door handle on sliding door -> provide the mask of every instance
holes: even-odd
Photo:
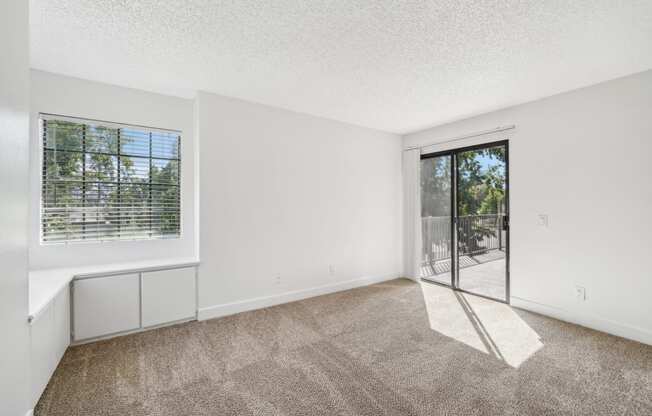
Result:
[[[508,230],[509,228],[509,216],[505,215],[504,214],[502,222],[502,226],[503,230]]]

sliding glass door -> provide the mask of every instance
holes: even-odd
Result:
[[[439,156],[435,155],[421,160],[421,221],[422,239],[421,276],[442,284],[451,285],[453,273],[452,253],[453,249],[452,232],[453,205],[452,201],[453,193],[452,154],[444,154]]]
[[[507,142],[498,142],[484,145],[458,149],[441,153],[422,155],[421,166],[422,250],[421,278],[479,295],[502,301],[509,302],[508,255],[509,250],[508,195],[508,161]]]
[[[456,162],[457,218],[457,255],[459,267],[457,279],[457,287],[466,291],[500,300],[507,301],[507,266],[506,262],[507,252],[507,186],[506,143],[491,146],[459,151],[455,153]]]

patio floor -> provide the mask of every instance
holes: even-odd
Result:
[[[506,267],[505,252],[498,250],[491,251],[477,255],[466,255],[460,257],[459,288],[467,291],[497,299],[506,300]],[[440,283],[450,285],[451,279],[451,263],[450,259],[435,261],[433,264],[423,264],[421,268],[421,277]]]

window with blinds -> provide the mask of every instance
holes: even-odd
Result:
[[[180,133],[176,132],[56,116],[41,115],[41,127],[43,146],[41,221],[41,239],[44,244],[89,241],[179,238],[180,234]]]

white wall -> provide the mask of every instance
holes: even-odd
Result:
[[[2,269],[0,276],[0,376],[0,416],[24,416],[28,410],[29,370],[29,333],[27,321],[28,309],[27,249],[28,182],[28,113],[29,85],[28,2],[21,0],[8,0],[0,2],[0,50],[2,54],[0,62],[0,181],[0,262]]]
[[[32,69],[31,74],[31,114],[30,118],[31,134],[30,171],[31,175],[30,240],[30,267],[34,269],[145,260],[162,258],[194,256],[196,243],[195,227],[196,207],[195,200],[196,194],[194,186],[195,164],[193,109],[193,101],[184,99],[57,75]],[[177,130],[182,130],[182,187],[181,191],[182,205],[182,238],[171,240],[126,241],[94,243],[78,243],[66,245],[41,245],[39,223],[40,185],[42,141],[39,135],[38,117],[40,112]]]
[[[649,260],[652,243],[652,162],[652,70],[639,74],[438,127],[404,137],[404,146],[418,145],[509,124],[517,125],[509,144],[511,227],[511,260],[512,304],[652,344],[652,266]],[[475,138],[433,147],[440,150],[482,142],[483,138]],[[586,287],[587,301],[577,302],[574,290],[575,285]],[[536,225],[539,213],[549,215],[550,223],[548,229]]]
[[[209,317],[317,293],[313,289],[322,287],[323,291],[355,285],[354,278],[361,282],[398,277],[401,273],[400,183],[401,179],[401,141],[399,136],[362,128],[324,119],[200,92],[197,103],[197,128],[200,144],[200,173],[201,211],[199,292],[200,317]],[[245,302],[256,298],[267,298],[254,302]],[[335,268],[332,276],[329,270],[331,264]]]

